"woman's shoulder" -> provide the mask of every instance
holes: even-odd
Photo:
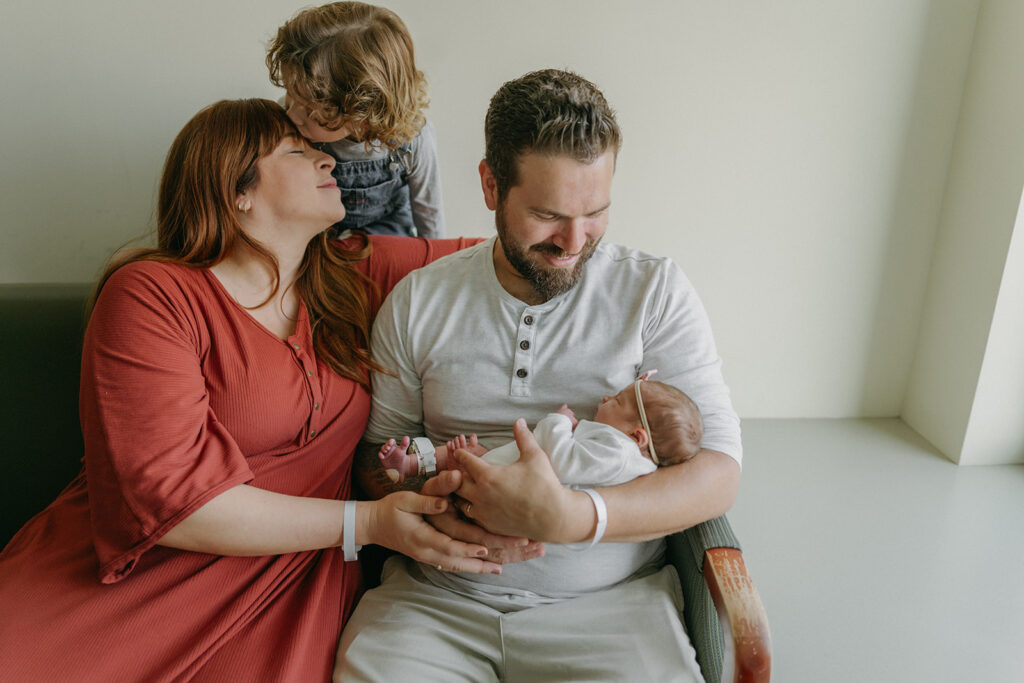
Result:
[[[129,298],[133,300],[147,302],[151,305],[168,305],[172,306],[200,297],[209,289],[205,284],[204,270],[187,267],[179,264],[148,260],[137,260],[125,264],[116,269],[104,283],[97,304],[105,300]]]

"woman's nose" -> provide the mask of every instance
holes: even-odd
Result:
[[[317,164],[318,168],[326,169],[331,170],[336,166],[336,160],[332,156],[328,154],[323,152],[318,152],[322,157],[318,159]]]

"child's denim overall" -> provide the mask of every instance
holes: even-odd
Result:
[[[336,232],[356,228],[375,234],[413,235],[414,231],[408,184],[408,172],[401,160],[401,152],[408,152],[408,143],[381,159],[337,161],[332,173],[341,191],[341,200],[346,210],[346,217],[332,227]],[[331,153],[327,145],[316,145],[324,152]]]

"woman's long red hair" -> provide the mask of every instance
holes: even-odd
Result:
[[[257,161],[274,150],[284,137],[300,135],[279,104],[261,98],[218,102],[200,111],[183,128],[169,150],[160,183],[157,216],[157,247],[121,253],[111,260],[101,276],[90,303],[90,309],[112,273],[125,264],[141,260],[171,263],[193,268],[209,268],[220,262],[232,249],[247,248],[266,265],[275,282],[269,300],[280,286],[277,260],[271,252],[243,231],[234,206],[236,195],[258,183]],[[367,351],[371,322],[368,290],[374,284],[351,266],[369,255],[371,245],[365,235],[356,247],[347,249],[331,240],[325,231],[309,243],[295,283],[296,292],[307,307],[313,329],[314,348],[318,356],[337,373],[368,386],[368,369],[378,369]]]

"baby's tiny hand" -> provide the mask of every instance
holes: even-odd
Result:
[[[575,429],[578,424],[578,420],[574,412],[570,409],[566,403],[564,403],[554,412],[564,415],[570,419],[573,429]]]

